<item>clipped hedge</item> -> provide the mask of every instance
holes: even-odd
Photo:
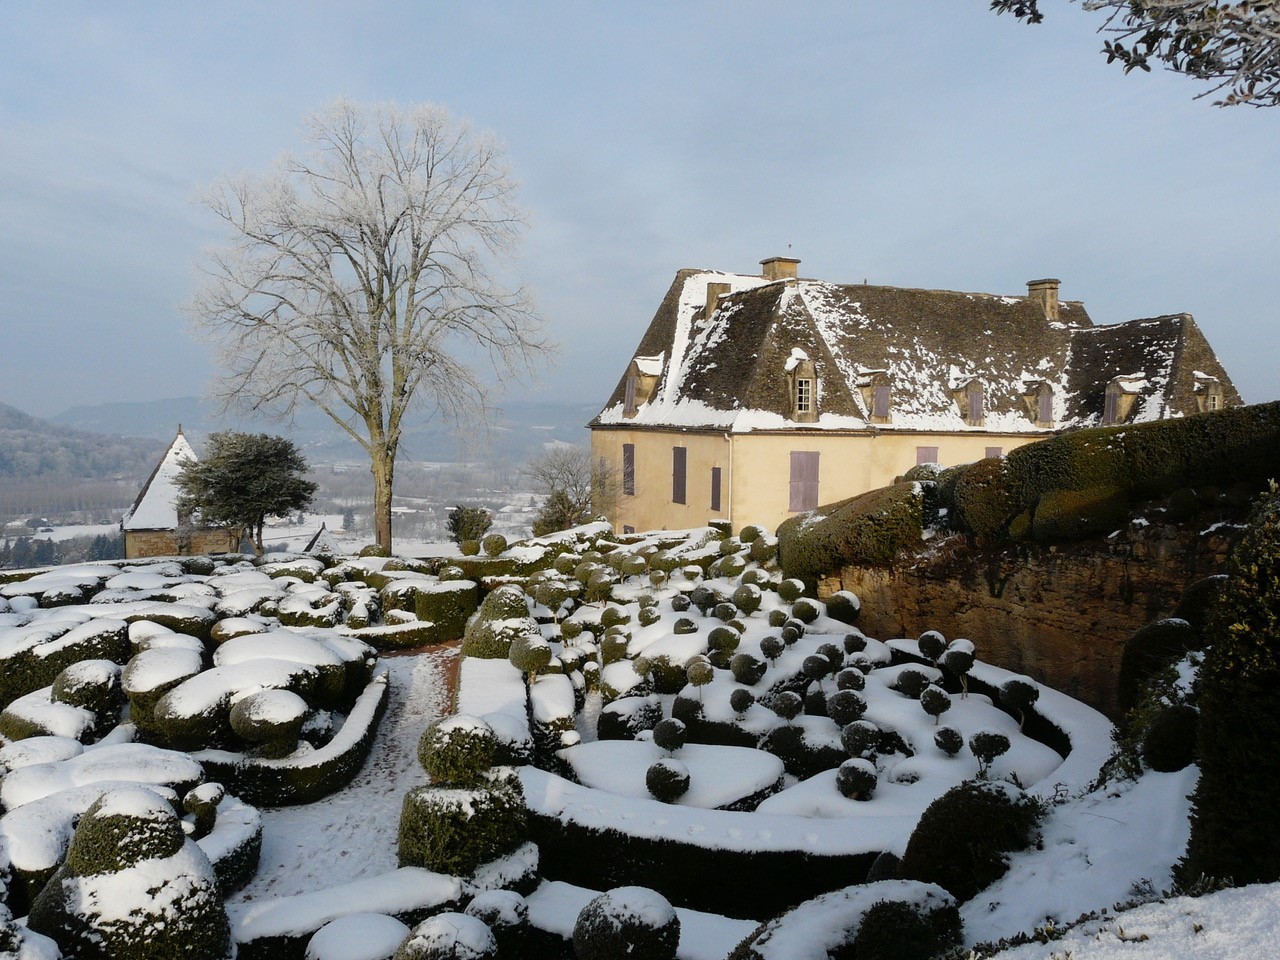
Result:
[[[778,529],[780,564],[789,577],[812,579],[852,562],[883,566],[890,565],[900,552],[916,547],[920,543],[924,519],[924,499],[919,483],[899,483],[892,486],[877,489],[823,508],[818,515],[803,514],[787,519]]]
[[[1202,877],[1229,878],[1236,885],[1280,880],[1280,758],[1280,649],[1275,641],[1280,634],[1280,494],[1273,493],[1257,510],[1233,552],[1228,568],[1228,578],[1209,616],[1204,638],[1208,651],[1200,675],[1200,717],[1198,743],[1201,775],[1192,799],[1191,833],[1186,856],[1175,872],[1175,879],[1187,886]]]
[[[127,624],[122,619],[100,618],[58,632],[47,627],[38,629],[32,625],[26,642],[9,645],[12,652],[0,657],[0,706],[6,705],[16,698],[51,685],[64,669],[83,660],[109,660],[118,664],[125,664],[130,656]]]
[[[1072,539],[1114,529],[1123,522],[1126,504],[1168,495],[1179,488],[1244,484],[1259,490],[1280,471],[1280,401],[1152,422],[1081,430],[1017,448],[1002,458],[979,461],[964,467],[937,490],[944,505],[951,508],[956,526],[986,541]]]
[[[378,726],[386,707],[387,683],[384,675],[373,680],[361,695],[338,734],[325,747],[298,757],[275,760],[252,758],[220,751],[205,751],[195,755],[204,767],[208,778],[223,783],[229,791],[249,803],[262,806],[285,806],[315,802],[346,785],[363,765],[372,747]]]
[[[400,866],[419,866],[443,874],[468,875],[479,866],[513,850],[525,839],[526,810],[519,780],[513,775],[498,768],[485,786],[470,788],[417,787],[406,793],[399,826],[398,845]]]
[[[419,620],[434,623],[439,640],[450,641],[462,638],[468,619],[476,612],[479,602],[479,588],[473,580],[453,580],[421,587],[416,594],[415,611]]]

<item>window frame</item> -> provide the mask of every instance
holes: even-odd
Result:
[[[622,443],[622,494],[628,496],[635,496],[635,443]]]
[[[710,476],[710,502],[709,509],[718,512],[722,510],[722,468],[719,466],[712,466]]]
[[[687,447],[681,446],[672,446],[672,504],[687,505]]]

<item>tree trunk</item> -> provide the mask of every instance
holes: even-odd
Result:
[[[264,555],[263,533],[264,521],[261,517],[256,524],[256,537],[254,541],[255,550],[255,554],[259,559]]]
[[[394,463],[394,452],[376,447],[371,453],[371,471],[374,482],[374,532],[377,545],[390,551],[392,547],[392,506]]]

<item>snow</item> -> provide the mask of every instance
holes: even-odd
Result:
[[[414,928],[405,946],[406,950],[420,956],[457,958],[457,960],[482,960],[487,957],[496,956],[497,944],[492,932],[481,920],[461,913],[451,912],[436,915],[425,920]]]
[[[234,905],[296,895],[388,874],[396,869],[396,839],[402,800],[407,789],[426,782],[426,775],[417,762],[417,740],[427,725],[449,711],[445,675],[453,650],[429,654],[383,658],[389,682],[388,705],[369,759],[349,785],[316,803],[261,811],[264,825],[260,870],[254,880],[229,900]],[[354,711],[342,728],[364,729]],[[385,906],[370,899],[364,909],[383,910]]]
[[[691,778],[689,791],[675,801],[678,805],[710,809],[730,804],[763,790],[777,782],[783,775],[783,762],[771,754],[751,748],[688,743],[673,755],[687,767]],[[637,741],[595,741],[559,751],[557,755],[569,763],[577,779],[585,786],[622,796],[646,799],[651,796],[645,784],[645,776],[649,767],[667,755],[650,740]]]
[[[677,953],[678,960],[723,960],[737,944],[747,937],[757,926],[756,921],[742,920],[676,907],[675,912],[680,921],[680,937]],[[570,938],[579,913],[599,892],[558,881],[544,881],[527,899],[531,925],[566,938]]]
[[[327,923],[314,934],[307,946],[306,960],[383,960],[393,954],[410,933],[410,928],[399,920],[380,913],[357,913],[337,918]]]
[[[194,782],[202,778],[203,771],[199,763],[186,754],[150,745],[129,743],[88,748],[78,755],[62,761],[32,764],[13,771],[0,781],[0,802],[10,811],[62,791],[87,786],[106,781],[126,781],[139,784],[170,785]]]

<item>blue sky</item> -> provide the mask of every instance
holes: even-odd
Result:
[[[1046,23],[1034,28],[988,13],[986,0],[828,0],[824,2],[397,2],[43,3],[9,0],[0,9],[0,401],[43,416],[80,404],[185,396],[201,392],[214,372],[208,347],[191,338],[180,306],[194,288],[199,252],[220,235],[193,195],[221,174],[263,170],[280,151],[298,146],[301,118],[332,99],[436,101],[505,139],[531,222],[518,266],[562,350],[540,385],[512,387],[520,395],[603,402],[677,269],[686,265],[755,273],[759,259],[789,252],[802,260],[801,274],[831,280],[1019,294],[1026,280],[1051,275],[1102,324],[1178,311],[1192,312],[1250,403],[1275,399],[1279,325],[1272,301],[1280,240],[1280,111],[1213,108],[1194,81],[1166,72],[1126,77],[1099,54],[1098,17],[1072,4],[1048,1]]]

